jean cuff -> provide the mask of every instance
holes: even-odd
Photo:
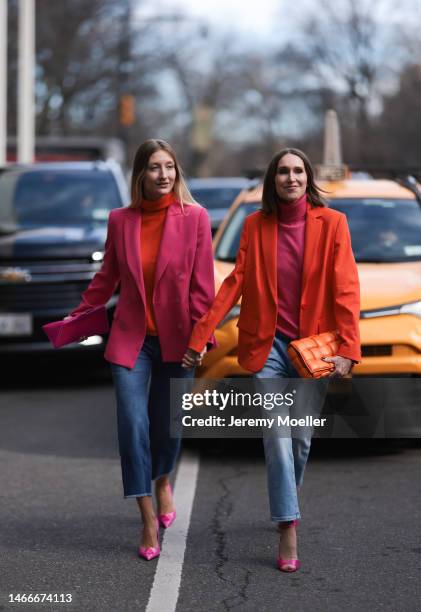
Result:
[[[299,512],[294,515],[290,515],[285,517],[271,517],[271,520],[275,522],[283,522],[290,521],[302,518]]]
[[[148,496],[152,496],[152,494],[150,493],[140,493],[138,494],[134,494],[124,495],[124,497],[125,499],[130,498],[135,498]]]

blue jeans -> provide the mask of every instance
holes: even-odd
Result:
[[[266,462],[271,519],[278,522],[294,520],[300,518],[297,491],[297,487],[302,484],[304,472],[310,449],[311,441],[311,434],[299,437],[281,437],[277,435],[264,435],[263,439]],[[288,340],[277,332],[267,360],[262,370],[254,374],[255,380],[264,386],[264,382],[258,379],[281,378],[300,378],[291,362],[286,351]]]
[[[124,497],[138,497],[152,495],[152,480],[168,474],[173,470],[180,449],[181,439],[170,437],[170,378],[194,378],[194,369],[183,368],[180,363],[163,362],[158,336],[146,336],[144,343],[132,370],[117,364],[110,364],[116,393],[118,435],[124,493]]]

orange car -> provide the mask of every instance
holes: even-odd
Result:
[[[361,287],[361,312],[360,325],[363,361],[354,369],[355,375],[382,376],[421,375],[421,206],[412,191],[390,180],[359,180],[349,179],[335,182],[319,182],[319,186],[326,191],[330,206],[346,214],[350,230],[355,257],[358,265]],[[241,192],[233,204],[225,220],[219,229],[214,240],[215,268],[217,288],[233,268],[245,217],[261,206],[262,186]],[[218,348],[206,355],[197,374],[208,379],[248,375],[237,363],[238,320],[240,305],[238,304],[229,312],[216,331]]]

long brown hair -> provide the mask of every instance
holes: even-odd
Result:
[[[284,148],[275,155],[271,160],[265,173],[263,184],[262,207],[263,211],[267,214],[271,214],[276,212],[279,201],[279,197],[276,192],[275,181],[279,160],[287,154],[292,154],[300,158],[303,162],[307,176],[307,186],[306,188],[307,198],[312,207],[323,207],[327,205],[322,195],[322,190],[316,185],[313,167],[309,159],[303,151],[293,148]]]
[[[175,183],[173,189],[176,199],[180,202],[182,207],[186,204],[198,205],[191,194],[185,182],[182,169],[178,161],[174,150],[166,141],[158,139],[148,139],[141,144],[137,150],[134,158],[131,182],[131,202],[128,208],[139,208],[141,200],[144,195],[142,189],[143,178],[149,162],[150,157],[156,152],[162,150],[169,154],[174,162],[176,173]]]

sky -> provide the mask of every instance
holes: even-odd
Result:
[[[256,2],[247,2],[247,0],[159,0],[159,6],[163,8],[163,12],[173,13],[180,9],[187,15],[224,30],[229,31],[236,30],[240,35],[252,32],[259,38],[272,37],[274,32],[273,27],[273,19],[278,14],[281,4],[279,0],[260,0]],[[148,0],[143,0],[140,4],[139,13],[144,15],[157,14],[157,4]]]
[[[189,13],[200,18],[201,17],[220,25],[224,23],[229,27],[234,27],[238,29],[248,30],[252,29],[263,33],[271,31],[271,24],[275,12],[279,10],[280,0],[259,0],[259,2],[247,2],[247,0],[208,0],[203,2],[196,0],[165,0],[166,5],[174,7],[183,7]]]
[[[225,29],[245,34],[252,32],[262,39],[276,37],[276,29],[282,22],[289,29],[294,26],[306,10],[316,8],[320,0],[299,0],[298,2],[282,0],[139,0],[139,12],[147,16],[165,13],[173,13],[180,9],[188,16]],[[407,23],[407,14],[411,15],[416,22],[421,15],[421,0],[375,0],[379,3],[375,12],[387,22],[392,23],[399,23],[404,15],[404,23]],[[371,6],[373,0],[359,0],[360,4]],[[335,0],[331,3],[335,6]]]

